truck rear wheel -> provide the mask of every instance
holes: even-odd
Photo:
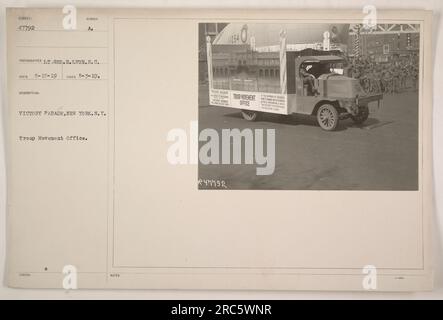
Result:
[[[361,106],[360,105],[358,114],[355,116],[351,116],[351,119],[357,124],[361,124],[367,120],[369,116],[369,109],[367,105],[363,106]]]
[[[258,120],[260,113],[256,111],[246,110],[242,110],[242,115],[244,119],[250,121],[254,121]]]
[[[339,120],[339,114],[337,110],[332,104],[327,103],[320,106],[317,112],[317,121],[321,128],[327,131],[331,131],[335,130],[338,124]]]

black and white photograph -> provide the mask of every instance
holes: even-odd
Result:
[[[198,107],[199,147],[198,189],[267,190],[418,190],[419,140],[420,24],[390,24],[280,23],[233,22],[199,23],[199,103]]]

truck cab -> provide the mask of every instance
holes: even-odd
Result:
[[[293,74],[295,78],[295,92],[288,95],[288,103],[292,113],[307,114],[316,116],[319,124],[322,128],[329,131],[333,130],[337,127],[339,120],[350,118],[356,123],[360,124],[367,120],[369,113],[368,103],[373,102],[377,102],[380,108],[383,98],[382,94],[372,95],[366,95],[362,90],[358,79],[347,76],[347,63],[345,59],[339,56],[329,55],[323,56],[303,56],[295,58],[294,69]]]

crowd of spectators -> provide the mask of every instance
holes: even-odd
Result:
[[[419,71],[418,56],[413,53],[406,56],[393,55],[385,62],[377,61],[372,57],[365,57],[351,58],[349,66],[349,75],[360,80],[360,83],[364,91],[368,93],[378,93],[393,94],[418,89],[418,79]]]

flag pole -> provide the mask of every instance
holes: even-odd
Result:
[[[287,87],[286,60],[286,31],[282,29],[280,32],[280,82],[281,94],[286,94],[287,92]]]
[[[209,90],[212,90],[213,88],[213,76],[212,57],[212,47],[211,40],[210,36],[207,36],[206,39],[206,44],[207,58],[208,74],[208,78]]]

